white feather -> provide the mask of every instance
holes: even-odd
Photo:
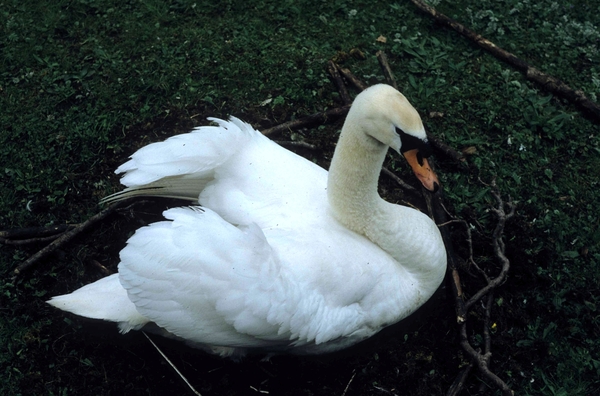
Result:
[[[125,172],[122,182],[128,187],[123,194],[107,198],[114,201],[132,195],[184,196],[191,200],[197,199],[202,207],[174,208],[163,212],[166,220],[141,228],[129,240],[120,257],[119,273],[66,295],[53,298],[50,304],[79,315],[119,322],[124,331],[152,322],[173,335],[220,354],[243,354],[247,349],[258,348],[271,352],[318,353],[340,349],[356,343],[411,314],[433,294],[445,274],[445,250],[437,227],[429,218],[415,210],[385,202],[377,195],[377,178],[387,147],[377,142],[397,142],[394,125],[415,136],[425,135],[420,120],[406,99],[390,87],[376,86],[358,96],[342,132],[330,173],[279,146],[236,118],[226,121],[213,119],[219,126],[204,127],[139,149],[117,172]]]

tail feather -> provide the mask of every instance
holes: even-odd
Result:
[[[118,274],[114,274],[87,285],[69,294],[52,297],[47,303],[59,309],[81,316],[94,319],[101,319],[118,323],[120,328],[123,333],[133,329],[139,329],[150,321],[138,312],[134,305],[129,299],[126,290],[122,287],[118,278]]]

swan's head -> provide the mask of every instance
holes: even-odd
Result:
[[[358,95],[355,99],[348,117],[355,123],[359,125],[366,134],[382,144],[390,147],[404,156],[415,174],[426,189],[435,192],[439,187],[438,178],[429,165],[427,159],[431,153],[431,148],[428,143],[424,126],[418,113],[404,95],[389,85],[379,84],[370,87]]]

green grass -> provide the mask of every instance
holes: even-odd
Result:
[[[236,115],[262,128],[336,106],[339,98],[325,71],[326,60],[357,47],[367,56],[363,61],[349,56],[344,65],[370,84],[383,80],[374,53],[385,49],[402,91],[421,113],[429,130],[455,148],[476,147],[476,153],[468,157],[469,168],[440,157],[437,162],[446,197],[456,213],[488,229],[495,219],[486,209],[494,202],[483,183],[496,179],[502,193],[519,201],[518,216],[506,229],[506,239],[513,266],[508,282],[495,295],[503,301],[493,311],[498,319],[493,362],[495,372],[521,394],[588,395],[600,391],[600,269],[599,184],[600,154],[600,127],[586,119],[577,108],[529,83],[522,75],[452,31],[440,28],[408,2],[326,1],[94,1],[1,1],[0,5],[0,229],[81,221],[98,211],[99,198],[119,188],[112,172],[136,148],[205,122],[204,117]],[[0,245],[0,361],[0,394],[25,394],[35,390],[48,394],[110,393],[101,372],[115,384],[117,375],[132,376],[128,389],[132,394],[155,393],[165,383],[152,370],[118,365],[119,358],[143,354],[137,347],[94,345],[97,339],[42,303],[49,296],[68,291],[100,276],[88,266],[93,258],[114,269],[119,248],[135,225],[105,225],[13,283],[10,279],[12,269],[35,250]],[[591,1],[436,1],[436,7],[542,70],[551,74],[600,101],[600,6]],[[418,384],[421,395],[447,389],[458,369],[458,360],[448,364],[432,351],[437,377],[423,385],[418,369],[405,384]],[[332,145],[334,129],[301,132],[306,141]],[[449,331],[441,333],[448,354],[456,354],[452,320],[444,319]],[[491,262],[486,237],[481,236],[475,250],[480,260]],[[341,393],[352,372],[345,377],[330,379],[342,388],[312,390]],[[378,365],[371,361],[361,361],[362,376]],[[430,118],[429,112],[442,112],[444,117]],[[87,379],[82,384],[72,379],[78,375]],[[388,42],[375,41],[382,34]]]

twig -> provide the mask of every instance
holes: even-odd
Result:
[[[166,361],[175,371],[186,384],[194,394],[198,396],[202,396],[190,383],[187,379],[177,368],[170,360],[145,332],[146,331],[142,331],[143,334],[159,353]]]
[[[464,322],[460,327],[460,337],[461,341],[460,344],[467,353],[483,375],[488,379],[493,382],[496,387],[500,389],[505,396],[512,396],[514,393],[507,384],[489,369],[488,364],[489,358],[491,357],[491,353],[483,354],[473,348],[468,340],[467,331],[467,327]]]
[[[30,239],[51,236],[63,233],[72,229],[79,225],[73,224],[62,224],[64,225],[59,225],[47,227],[34,227],[20,228],[8,230],[4,230],[0,231],[0,238],[13,240],[24,239]]]
[[[446,394],[446,396],[457,396],[462,389],[467,378],[473,367],[473,363],[470,363],[466,366],[465,366],[458,376],[455,379],[453,383]]]
[[[490,278],[486,275],[486,279],[487,285],[481,289],[465,303],[466,310],[470,308],[482,297],[487,294],[487,299],[485,307],[484,328],[484,352],[477,351],[470,345],[467,335],[467,327],[466,322],[460,325],[461,345],[470,356],[482,374],[507,396],[515,394],[508,385],[490,370],[489,366],[491,355],[491,338],[489,333],[490,319],[490,315],[493,299],[494,289],[505,281],[511,264],[505,255],[505,246],[502,238],[505,225],[507,220],[514,216],[515,210],[515,206],[511,200],[506,204],[509,208],[509,212],[505,213],[505,205],[496,189],[496,184],[492,181],[492,194],[497,200],[497,208],[492,208],[498,218],[498,222],[492,235],[494,251],[495,255],[502,265],[501,272],[494,278]]]
[[[130,203],[130,200],[124,200],[108,207],[70,231],[65,233],[48,245],[33,255],[14,269],[13,276],[15,277],[51,253],[71,240],[76,236],[85,231],[95,224],[112,214],[117,209],[126,203]]]
[[[257,388],[253,386],[249,386],[249,388],[258,393],[265,394],[269,394],[269,392],[264,390],[257,389]]]
[[[393,179],[393,180],[397,182],[402,189],[415,193],[417,193],[417,189],[416,189],[410,185],[405,182],[386,167],[382,167],[382,173]]]
[[[339,93],[344,105],[348,105],[352,103],[352,100],[342,79],[338,70],[337,64],[330,60],[327,65],[327,70],[331,76],[332,79]]]
[[[331,119],[336,119],[347,114],[350,108],[349,104],[344,106],[334,108],[324,112],[313,114],[303,118],[284,123],[262,131],[263,135],[269,135],[282,132],[283,131],[296,129],[310,125],[319,123],[322,124],[327,123]]]
[[[6,244],[6,245],[21,246],[25,245],[43,243],[47,243],[52,241],[60,237],[60,233],[55,235],[45,237],[41,237],[25,239],[12,239],[0,238],[0,242]]]
[[[99,270],[102,274],[107,276],[111,274],[111,273],[106,267],[96,260],[92,259],[91,261],[90,259],[90,263]]]
[[[378,60],[382,69],[383,74],[386,79],[387,83],[396,89],[398,89],[398,87],[395,79],[390,67],[387,56],[384,52],[380,50],[376,54]]]
[[[495,278],[491,279],[486,277],[487,285],[481,289],[467,301],[465,305],[468,310],[471,307],[485,295],[490,291],[503,283],[506,279],[510,267],[510,263],[508,259],[505,255],[505,246],[502,237],[503,231],[507,220],[514,216],[516,206],[509,197],[509,201],[506,205],[510,208],[507,214],[504,209],[504,203],[499,194],[495,189],[496,185],[493,181],[491,194],[496,198],[498,204],[497,208],[490,209],[497,214],[498,220],[496,227],[492,235],[493,245],[495,255],[502,265],[500,273]]]
[[[456,162],[461,162],[465,161],[464,155],[451,147],[447,145],[440,140],[435,136],[427,132],[427,136],[428,140],[433,147]]]
[[[281,146],[293,147],[297,147],[304,148],[312,150],[316,150],[318,148],[314,145],[303,141],[273,141],[276,143]]]
[[[377,385],[373,384],[373,388],[379,391],[384,393],[389,394],[396,396],[398,396],[393,392]]]
[[[457,323],[461,324],[465,322],[467,318],[467,311],[464,304],[464,294],[462,288],[461,281],[458,269],[463,260],[455,253],[451,235],[449,227],[442,226],[438,226],[443,239],[447,254],[447,265],[451,280],[450,285],[455,301],[455,310]],[[445,224],[449,222],[449,214],[444,206],[441,193],[438,193],[433,196],[432,203],[432,207],[433,217],[437,224]]]
[[[448,270],[451,275],[451,288],[454,296],[457,321],[459,328],[460,344],[484,378],[490,381],[507,396],[514,393],[504,381],[491,371],[489,367],[491,355],[491,336],[489,330],[491,319],[491,311],[493,300],[493,293],[496,287],[505,281],[510,264],[504,253],[504,243],[502,239],[505,222],[514,215],[515,207],[511,200],[506,204],[509,208],[509,212],[505,213],[505,204],[496,189],[496,183],[491,182],[492,192],[497,202],[497,207],[491,209],[497,214],[498,222],[492,235],[493,241],[494,253],[503,266],[497,278],[491,278],[476,264],[472,257],[472,240],[468,225],[465,221],[454,219],[448,220],[449,215],[442,202],[440,194],[435,194],[433,201],[433,211],[437,223],[441,224],[440,229],[447,250],[448,264]],[[469,261],[475,266],[486,281],[486,285],[477,292],[465,303],[458,267],[461,259],[454,253],[449,230],[446,225],[452,222],[464,223],[467,229],[469,249]],[[484,349],[483,353],[472,346],[469,341],[467,330],[467,322],[469,309],[486,294],[487,296],[483,323]],[[461,391],[470,367],[467,371],[463,370],[455,380],[446,396],[456,395]]]
[[[580,106],[589,115],[596,121],[600,121],[600,106],[587,98],[582,90],[574,90],[562,81],[539,70],[531,66],[526,62],[507,51],[497,46],[492,42],[445,15],[438,12],[432,7],[426,4],[421,0],[411,0],[419,9],[431,16],[438,22],[444,25],[452,28],[501,60],[507,62],[519,70],[525,73],[527,79],[536,83],[546,90],[550,92],[566,99]]]
[[[356,375],[356,370],[354,370],[352,375],[343,392],[341,396],[345,396],[353,380]]]
[[[345,68],[343,68],[338,65],[338,69],[340,73],[360,91],[366,90],[367,86],[366,84],[365,84],[355,76],[354,75],[349,69]]]
[[[484,347],[483,356],[485,356],[485,361],[488,368],[489,368],[491,356],[491,337],[490,333],[491,321],[491,313],[492,305],[494,297],[494,290],[491,290],[486,297],[485,313],[484,316],[483,329]],[[484,391],[483,387],[485,385],[481,382],[480,388],[480,392]]]

